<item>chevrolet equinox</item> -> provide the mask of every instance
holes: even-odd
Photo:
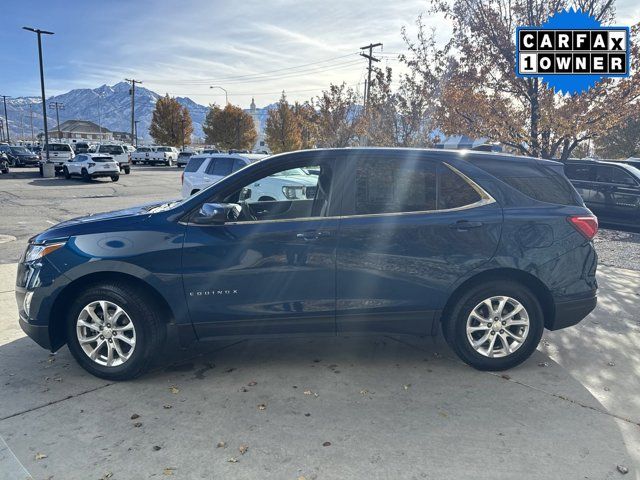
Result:
[[[183,346],[200,339],[301,334],[349,334],[357,332],[433,335],[440,329],[456,354],[467,364],[482,370],[504,370],[520,364],[534,352],[545,328],[553,330],[575,325],[596,306],[596,254],[591,240],[597,232],[597,221],[563,173],[563,166],[556,162],[484,152],[407,149],[356,148],[301,151],[277,155],[249,165],[184,200],[93,215],[63,222],[32,238],[19,264],[16,293],[22,329],[41,346],[56,352],[66,343],[75,358],[91,374],[113,380],[130,379],[144,372],[162,348],[168,333],[177,336]],[[264,180],[300,168],[309,179],[300,190],[283,192],[283,199],[257,199],[250,191]]]

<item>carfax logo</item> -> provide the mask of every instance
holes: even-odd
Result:
[[[604,27],[593,17],[584,12],[571,9],[559,12],[539,27],[517,27],[516,32],[516,75],[522,77],[539,77],[558,93],[576,94],[586,91],[604,77],[629,77],[630,48],[629,43],[629,27]]]

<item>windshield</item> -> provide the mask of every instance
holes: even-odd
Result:
[[[136,150],[138,152],[151,152],[152,150],[151,148],[147,147],[141,147]]]
[[[101,145],[99,149],[101,153],[120,154],[124,153],[123,147],[118,145]]]
[[[27,148],[23,147],[11,147],[11,152],[15,154],[31,154],[31,153]]]

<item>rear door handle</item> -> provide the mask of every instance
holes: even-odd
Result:
[[[450,224],[450,228],[460,230],[458,231],[463,231],[475,228],[479,228],[483,226],[483,222],[473,221],[461,220],[454,223]]]

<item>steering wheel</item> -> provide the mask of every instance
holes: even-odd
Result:
[[[242,201],[238,203],[241,206],[243,215],[247,221],[257,221],[258,219],[252,210],[249,203],[246,201]]]

